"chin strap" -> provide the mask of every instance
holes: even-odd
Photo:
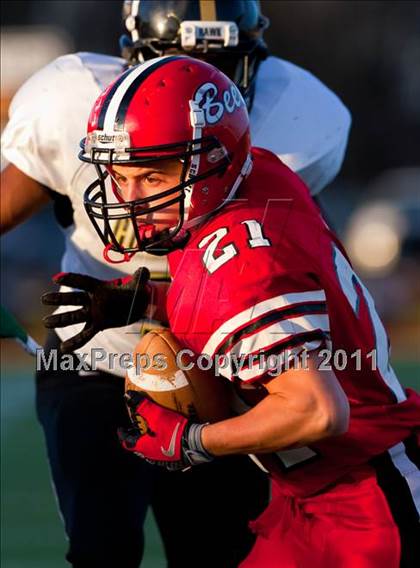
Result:
[[[110,251],[113,250],[113,246],[110,242],[110,244],[106,245],[103,251],[103,256],[106,261],[113,264],[118,264],[126,262],[129,262],[132,258],[134,256],[135,252],[130,253],[126,252],[122,253],[117,253],[123,255],[123,258],[119,260],[113,259],[110,256]],[[118,251],[113,251],[116,252]]]
[[[139,225],[138,226],[139,236],[141,241],[147,239],[153,238],[154,237],[156,233],[156,229],[154,224],[148,223],[143,223]]]

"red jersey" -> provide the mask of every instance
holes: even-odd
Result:
[[[212,360],[214,370],[247,391],[265,395],[264,382],[288,369],[299,354],[314,350],[319,350],[322,361],[320,368],[333,370],[348,398],[351,410],[349,431],[345,434],[318,442],[310,447],[281,451],[274,457],[261,457],[275,477],[294,494],[311,494],[343,475],[349,468],[385,451],[409,436],[420,423],[420,397],[412,391],[405,393],[389,364],[387,337],[368,291],[354,272],[341,244],[325,223],[303,182],[275,156],[266,150],[253,149],[253,171],[242,184],[236,197],[206,222],[195,229],[185,249],[171,254],[169,260],[173,281],[168,294],[168,315],[171,329],[185,347],[201,357],[202,364]]]

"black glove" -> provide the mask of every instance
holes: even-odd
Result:
[[[69,353],[81,347],[91,339],[100,331],[110,328],[121,327],[139,321],[144,315],[149,303],[150,295],[150,290],[147,284],[151,274],[147,268],[141,266],[132,277],[122,278],[109,281],[103,281],[86,275],[71,273],[59,273],[52,279],[56,283],[83,291],[61,292],[49,292],[42,295],[41,300],[44,305],[59,306],[82,306],[81,309],[47,316],[42,319],[46,328],[64,327],[75,324],[86,323],[82,331],[71,338],[61,343],[60,348],[63,353]]]

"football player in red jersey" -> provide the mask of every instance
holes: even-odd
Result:
[[[119,363],[123,354],[132,352],[136,344],[144,302],[132,306],[132,292],[143,284],[139,274],[128,285],[123,277],[145,264],[154,278],[167,278],[167,258],[138,253],[129,263],[108,264],[94,230],[83,208],[83,190],[94,178],[94,169],[79,162],[74,150],[83,134],[91,106],[102,90],[128,67],[156,56],[185,52],[219,66],[236,82],[248,105],[254,142],[280,155],[287,165],[302,176],[314,196],[335,178],[344,156],[351,119],[347,108],[327,86],[305,69],[269,54],[263,37],[269,21],[262,15],[258,0],[189,0],[185,3],[168,0],[125,0],[122,4],[125,35],[121,40],[123,58],[97,53],[82,52],[63,55],[38,71],[19,89],[9,108],[9,121],[2,134],[2,154],[8,164],[1,173],[1,231],[8,231],[51,200],[66,243],[60,274],[54,278],[61,290],[44,296],[45,303],[54,305],[54,314],[44,319],[50,329],[45,346],[46,360],[52,354],[65,361],[71,352],[74,367],[41,365],[37,372],[36,391],[37,415],[44,431],[50,468],[68,540],[67,560],[78,568],[87,564],[125,568],[139,565],[143,554],[143,522],[150,503],[160,531],[169,567],[180,567],[203,566],[231,568],[254,541],[246,522],[266,506],[268,489],[266,476],[244,456],[236,456],[178,476],[150,466],[121,449],[115,434],[116,426],[128,418],[122,396],[125,370]],[[114,229],[118,239],[130,243],[131,237],[123,218]],[[197,490],[207,479],[213,483],[197,504]],[[132,497],[130,480],[141,478],[141,489]],[[243,499],[244,485],[254,485],[253,498]],[[78,303],[78,313],[61,309],[71,302]],[[97,2],[96,10],[105,9],[109,2]],[[241,470],[241,484],[236,481],[235,469]],[[276,122],[285,125],[281,130],[272,127]],[[206,520],[197,527],[196,517]],[[84,358],[82,370],[78,356]]]
[[[246,411],[216,424],[195,424],[133,392],[128,398],[130,406],[151,427],[142,433],[136,426],[119,432],[124,448],[169,469],[185,468],[231,454],[254,454],[274,481],[272,503],[253,526],[258,536],[254,549],[241,565],[245,568],[370,567],[418,566],[420,479],[417,433],[420,422],[420,397],[412,390],[402,388],[389,363],[387,337],[368,291],[353,271],[342,245],[327,226],[303,182],[270,151],[251,147],[247,109],[237,87],[215,67],[180,55],[151,61],[127,71],[101,95],[92,111],[86,139],[82,143],[81,159],[96,164],[98,179],[85,192],[85,207],[105,246],[126,255],[145,250],[153,254],[168,254],[173,279],[167,294],[166,313],[172,331],[185,347],[179,358],[180,367],[185,364],[214,365],[215,380],[231,380]],[[124,217],[131,221],[137,242],[125,251],[113,234],[113,220]]]

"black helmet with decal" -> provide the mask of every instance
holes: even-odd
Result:
[[[269,24],[269,20],[260,13],[259,0],[125,0],[123,7],[123,21],[128,34],[121,37],[122,54],[132,65],[158,56],[181,53],[202,59],[218,67],[236,83],[250,109],[253,92],[253,83],[260,61],[267,57],[267,47],[263,39],[263,33]]]

